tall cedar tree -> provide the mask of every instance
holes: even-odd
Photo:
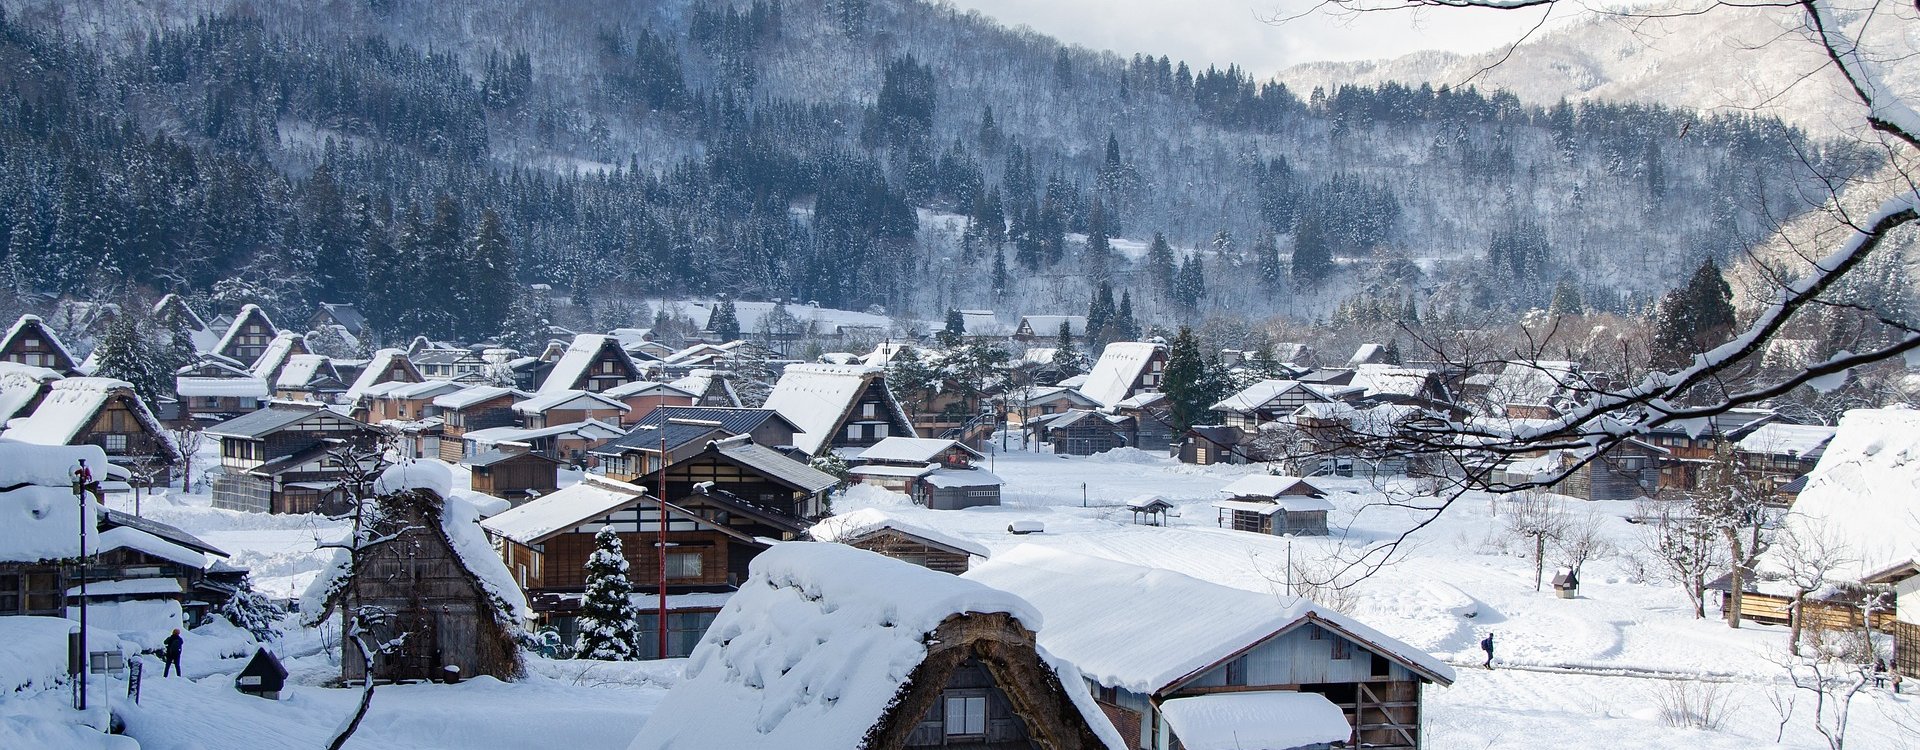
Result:
[[[1101,281],[1090,304],[1085,334],[1091,349],[1097,349],[1114,340],[1112,328],[1116,311],[1114,304],[1111,287],[1108,283]]]
[[[1103,281],[1109,277],[1113,263],[1111,243],[1107,231],[1105,212],[1102,201],[1096,197],[1090,207],[1087,219],[1087,240],[1084,258],[1084,271],[1090,278]]]
[[[1182,326],[1170,348],[1162,387],[1171,407],[1172,430],[1178,435],[1206,418],[1209,406],[1216,401],[1214,384],[1210,383],[1207,362],[1201,352],[1198,340],[1189,326]]]
[[[1060,324],[1056,339],[1056,348],[1051,363],[1059,373],[1059,377],[1063,379],[1079,375],[1087,371],[1087,361],[1076,346],[1069,322],[1064,320]]]
[[[1331,275],[1334,265],[1328,241],[1319,219],[1310,215],[1300,217],[1295,226],[1295,240],[1291,269],[1293,279],[1301,284],[1311,286]]]
[[[1004,251],[997,246],[994,251],[991,278],[992,287],[996,296],[1004,294],[1007,290],[1009,282],[1009,276]]]
[[[601,530],[595,535],[596,548],[586,562],[586,587],[578,622],[580,633],[575,645],[576,658],[619,661],[640,659],[640,612],[631,599],[633,588],[628,576],[629,564],[624,555],[622,542],[610,526]]]
[[[741,325],[738,318],[736,305],[731,298],[727,297],[719,301],[710,317],[709,328],[721,341],[733,341],[739,339],[741,334]]]
[[[1655,334],[1651,346],[1654,365],[1669,369],[1687,366],[1695,355],[1727,340],[1735,325],[1731,291],[1714,260],[1709,257],[1692,275],[1685,285],[1670,292],[1663,298],[1658,308]]]
[[[1258,272],[1260,281],[1269,288],[1277,286],[1281,280],[1283,271],[1279,256],[1276,236],[1272,232],[1263,234],[1254,246],[1253,251],[1258,263]]]
[[[1134,315],[1130,290],[1123,292],[1112,326],[1114,334],[1111,340],[1124,341],[1134,341],[1140,339],[1142,332],[1140,326]]]
[[[1177,270],[1173,251],[1162,233],[1155,232],[1146,257],[1148,276],[1152,279],[1157,289],[1161,294],[1171,297],[1174,292]]]
[[[98,349],[98,376],[127,381],[141,398],[149,403],[156,403],[161,393],[171,393],[173,368],[166,360],[167,350],[159,345],[136,324],[131,315],[120,315],[115,318]]]
[[[489,207],[483,210],[473,243],[473,251],[467,284],[471,298],[466,308],[467,333],[475,339],[501,334],[511,313],[518,286],[516,282],[517,263],[500,216]]]
[[[942,330],[936,334],[936,339],[944,347],[950,349],[959,346],[964,339],[965,329],[964,314],[957,309],[949,308],[946,313],[944,326]]]

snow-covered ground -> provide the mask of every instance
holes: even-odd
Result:
[[[1406,545],[1395,561],[1351,587],[1352,614],[1362,621],[1456,665],[1460,678],[1451,688],[1430,687],[1427,744],[1437,748],[1534,747],[1545,737],[1567,747],[1726,748],[1773,746],[1782,723],[1773,699],[1794,694],[1783,680],[1784,628],[1751,625],[1734,631],[1715,619],[1696,620],[1678,587],[1637,578],[1638,531],[1625,504],[1569,502],[1575,514],[1596,513],[1622,553],[1587,564],[1580,599],[1564,600],[1534,588],[1528,549],[1503,542],[1497,504],[1478,498],[1460,503]],[[1222,486],[1261,467],[1194,467],[1136,451],[1067,459],[1016,450],[991,453],[988,467],[1007,481],[1002,507],[937,512],[903,504],[898,496],[861,492],[835,503],[838,513],[871,506],[995,552],[1030,543],[1174,570],[1214,582],[1277,595],[1285,590],[1290,556],[1301,569],[1315,570],[1397,533],[1412,517],[1377,505],[1383,489],[1358,479],[1315,479],[1332,493],[1334,536],[1288,539],[1219,529],[1210,505]],[[461,684],[381,687],[356,745],[368,747],[509,747],[624,748],[677,677],[680,662],[617,664],[530,659],[530,677],[510,685],[483,678]],[[276,645],[294,675],[284,701],[271,702],[241,695],[231,687],[247,644],[233,629],[215,626],[190,634],[186,658],[189,678],[162,679],[151,656],[141,705],[123,712],[129,735],[143,748],[318,747],[350,710],[358,692],[321,686],[339,671],[322,631],[292,630]],[[213,510],[206,495],[175,492],[143,499],[145,515],[192,531],[256,572],[256,587],[278,597],[296,596],[328,560],[314,543],[345,531],[341,524],[316,516],[274,516]],[[64,687],[0,694],[0,747],[110,747],[57,725],[74,720]],[[1919,746],[1916,697],[1871,689],[1855,702],[1849,744],[1866,749]],[[1668,727],[1660,712],[1676,687],[1723,694],[1727,718],[1717,731]],[[1802,695],[1777,747],[1827,747],[1810,723],[1811,695]],[[1167,527],[1134,526],[1126,499],[1157,494],[1177,506]],[[1479,638],[1490,631],[1497,636],[1498,669],[1480,670]],[[1006,528],[1015,521],[1039,521],[1045,532],[1014,536]]]

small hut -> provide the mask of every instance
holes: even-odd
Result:
[[[1571,568],[1560,568],[1556,573],[1551,584],[1559,598],[1566,599],[1573,599],[1578,597],[1578,591],[1580,582],[1577,573]]]
[[[886,750],[923,746],[1038,747],[1072,750],[1125,747],[1076,668],[1036,648],[1034,608],[1019,597],[970,581],[839,544],[791,543],[774,547],[753,560],[750,577],[705,634],[687,666],[684,680],[667,695],[631,745],[632,750],[675,748],[860,748]]]
[[[1127,500],[1127,506],[1133,514],[1133,522],[1138,525],[1164,526],[1168,511],[1174,506],[1165,499],[1153,494],[1144,494]]]
[[[524,669],[516,638],[532,614],[526,599],[480,528],[477,506],[451,494],[452,477],[447,465],[436,461],[391,466],[376,483],[376,497],[364,501],[368,538],[383,540],[352,553],[339,549],[332,564],[308,587],[301,610],[312,626],[337,611],[362,621],[368,643],[398,643],[392,650],[372,655],[372,678],[381,681],[429,681],[442,679],[451,665],[467,675],[486,674],[506,681],[521,676]],[[343,646],[342,674],[352,682],[369,676],[356,642],[350,639]]]
[[[237,676],[235,681],[236,689],[243,693],[271,700],[278,700],[289,673],[278,659],[264,648],[259,648],[249,662]]]

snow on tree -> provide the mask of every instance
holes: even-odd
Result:
[[[287,613],[271,599],[253,589],[250,577],[243,580],[233,594],[221,603],[218,612],[236,626],[248,631],[258,640],[265,641],[280,637],[278,622]]]
[[[600,529],[595,536],[596,549],[587,559],[585,592],[578,620],[579,634],[575,646],[576,658],[621,661],[637,659],[640,636],[639,610],[632,600],[633,587],[629,577],[629,567],[619,535],[610,527]]]
[[[741,324],[738,318],[736,305],[731,297],[723,297],[711,312],[708,327],[720,341],[732,341],[740,338],[741,330]]]
[[[1050,363],[1059,372],[1062,379],[1084,374],[1089,366],[1086,356],[1077,349],[1069,321],[1063,320],[1059,326],[1056,338],[1055,351]]]
[[[141,398],[150,404],[158,403],[159,396],[172,392],[174,365],[168,361],[168,350],[158,344],[141,329],[131,314],[123,314],[115,317],[96,353],[98,368],[95,375],[127,381]]]

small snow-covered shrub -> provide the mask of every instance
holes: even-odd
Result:
[[[1663,722],[1672,727],[1719,731],[1733,707],[1732,692],[1724,683],[1671,680],[1656,689],[1655,695]]]

